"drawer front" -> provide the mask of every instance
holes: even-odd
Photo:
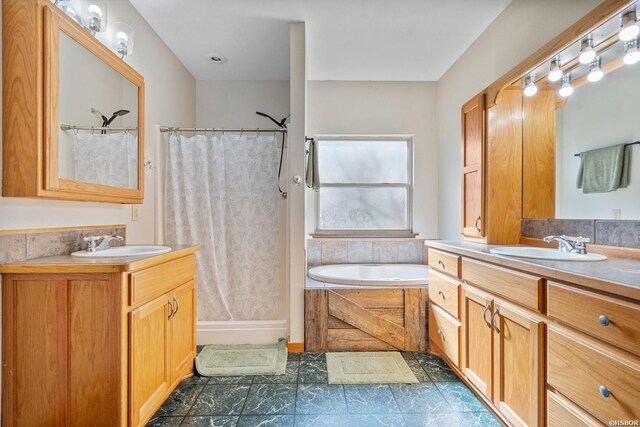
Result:
[[[548,427],[565,427],[569,426],[576,427],[600,427],[604,425],[596,420],[574,404],[564,397],[551,391],[547,391],[547,423]]]
[[[548,383],[604,423],[614,420],[633,420],[640,419],[640,359],[617,350],[613,350],[591,339],[549,326],[548,343]],[[607,390],[611,393],[606,398]]]
[[[430,301],[444,309],[450,314],[457,319],[459,319],[459,292],[460,284],[454,279],[434,271],[430,271],[429,276],[429,297]]]
[[[543,279],[526,274],[513,271],[482,262],[464,258],[462,261],[462,279],[467,282],[492,293],[501,296],[528,308],[542,312],[544,308],[542,294]]]
[[[191,255],[130,274],[129,301],[129,305],[136,305],[150,300],[157,296],[167,292],[195,278],[196,268],[196,262],[195,255]]]
[[[461,257],[457,255],[444,252],[429,248],[428,251],[428,265],[432,268],[455,277],[460,278],[460,267]]]
[[[459,367],[459,350],[460,322],[448,314],[441,308],[429,303],[429,338],[432,344],[436,346],[455,366]]]
[[[572,327],[592,335],[640,355],[640,305],[635,304],[558,284],[549,281],[547,297],[548,315]]]

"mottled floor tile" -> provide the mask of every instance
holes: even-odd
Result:
[[[327,362],[323,360],[309,361],[301,360],[299,367],[299,383],[322,383],[326,384],[328,381]]]
[[[176,427],[180,426],[183,420],[183,417],[164,417],[154,416],[146,425],[146,427]]]
[[[316,384],[299,384],[296,402],[296,414],[339,414],[346,413],[347,409],[343,387],[342,385]]]
[[[290,353],[292,352],[288,353],[287,358],[288,361],[300,361],[300,353]]]
[[[193,376],[186,378],[182,381],[183,383],[204,385],[208,383],[209,379],[209,377],[201,376],[197,374],[194,374]]]
[[[326,362],[326,353],[318,352],[302,352],[304,353],[299,353],[300,355],[300,360],[303,361],[322,361]]]
[[[255,384],[276,384],[297,383],[298,379],[299,362],[295,361],[287,361],[286,371],[284,375],[267,375],[261,376],[255,375],[253,382]]]
[[[182,416],[186,415],[194,402],[203,389],[204,385],[190,384],[182,382],[169,396],[158,410],[155,415],[160,416]]]
[[[373,385],[344,385],[344,390],[349,414],[381,414],[396,413],[400,412],[393,394],[388,384],[377,384]]]
[[[239,427],[293,427],[294,425],[295,419],[293,415],[244,415],[241,416],[237,425]]]
[[[457,376],[442,359],[434,355],[427,353],[416,353],[415,356],[422,367],[433,381],[454,381],[459,380]]]
[[[233,415],[240,414],[244,405],[250,386],[248,385],[208,385],[203,388],[202,392],[195,401],[191,410],[188,414],[189,416],[206,415]]]
[[[219,384],[245,384],[249,385],[253,383],[254,376],[250,375],[246,376],[217,376],[209,377],[208,385]]]
[[[193,417],[186,417],[181,425],[181,426],[192,427],[235,427],[238,422],[238,416],[197,416]]]
[[[295,415],[295,427],[349,427],[350,425],[347,419],[342,415]]]
[[[253,384],[250,391],[244,408],[242,414],[253,414],[257,415],[274,414],[293,414],[296,400],[296,384]]]
[[[401,353],[402,357],[406,360],[416,360],[413,352],[408,352],[402,351]]]
[[[452,426],[459,427],[500,427],[503,425],[488,410],[482,412],[460,413],[405,414],[404,419],[407,427],[435,427]]]
[[[350,415],[347,417],[348,425],[354,427],[403,427],[406,425],[402,415],[398,414],[366,414],[364,415]]]
[[[452,408],[442,396],[434,383],[421,383],[419,384],[391,384],[390,387],[395,397],[399,407],[403,413],[427,413],[452,412]]]
[[[485,406],[471,390],[466,385],[461,382],[440,382],[435,385],[440,391],[446,400],[456,412],[477,412],[486,410]]]
[[[431,380],[421,365],[417,360],[405,360],[407,364],[419,382],[430,382]]]

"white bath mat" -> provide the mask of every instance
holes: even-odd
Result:
[[[419,382],[399,352],[342,352],[338,353],[326,353],[329,384],[369,384],[392,383],[417,383]]]

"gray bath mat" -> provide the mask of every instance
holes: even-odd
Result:
[[[274,344],[255,345],[251,344],[243,345],[206,345],[196,357],[195,364],[197,372],[204,376],[232,376],[255,375],[284,375],[286,370],[287,354],[287,341],[283,339]]]
[[[329,384],[368,384],[391,383],[417,383],[419,382],[399,352],[344,352],[342,353],[326,353]]]

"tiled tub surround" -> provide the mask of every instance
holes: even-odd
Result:
[[[380,239],[359,239],[355,238],[343,239],[325,239],[317,238],[307,240],[307,261],[308,267],[333,264],[350,264],[393,263],[420,264],[424,263],[424,239],[394,239],[390,238]]]
[[[559,235],[580,236],[590,238],[592,244],[608,246],[624,247],[629,248],[640,248],[640,220],[611,220],[559,219],[522,219],[522,237],[536,238],[540,239],[548,235]]]
[[[86,244],[82,239],[87,236],[110,235],[118,235],[126,238],[126,229],[124,225],[108,226],[82,227],[75,229],[71,227],[52,229],[46,231],[32,230],[0,231],[0,263],[12,263],[50,256],[67,255],[72,252],[86,249]],[[121,242],[111,241],[112,246],[125,245],[126,240]]]

